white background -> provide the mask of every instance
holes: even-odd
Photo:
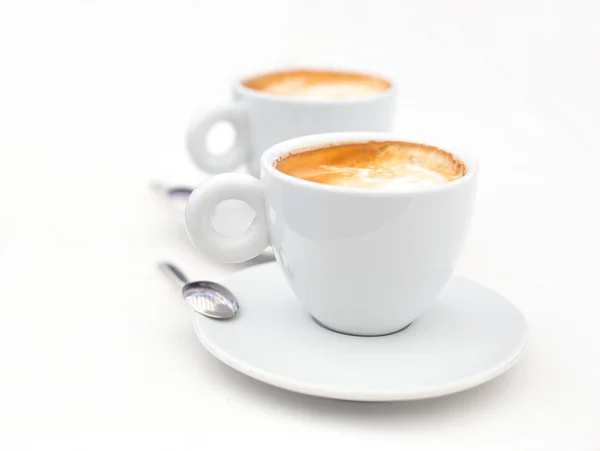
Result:
[[[21,1],[3,0],[0,7],[0,449],[245,449],[253,445],[263,449],[553,449],[600,450],[600,314],[598,288],[600,239],[598,123],[600,119],[600,5],[595,0],[425,1],[348,0],[242,1]],[[213,359],[195,338],[189,311],[174,288],[155,271],[155,262],[166,257],[182,265],[193,278],[220,279],[240,267],[213,264],[189,246],[178,209],[166,203],[147,188],[151,180],[195,184],[206,178],[191,165],[183,147],[183,128],[195,108],[229,100],[228,82],[238,74],[291,64],[344,65],[390,74],[398,82],[400,97],[396,128],[409,139],[468,150],[480,160],[481,180],[475,219],[457,273],[486,284],[512,299],[529,318],[532,339],[523,360],[505,376],[466,393],[420,402],[371,404],[330,401],[289,393],[249,379]]]

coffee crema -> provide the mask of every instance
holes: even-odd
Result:
[[[369,97],[384,92],[390,88],[390,83],[380,78],[364,74],[336,71],[310,70],[293,70],[265,74],[243,81],[243,85],[251,89],[280,96],[321,100],[336,100]]]
[[[274,167],[285,174],[305,180],[323,184],[381,190],[400,190],[418,186],[430,186],[450,182],[464,176],[467,171],[465,164],[448,152],[432,146],[407,142],[393,141],[372,141],[363,143],[352,143],[336,145],[302,151],[284,156],[274,162]]]

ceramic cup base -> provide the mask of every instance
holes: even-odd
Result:
[[[399,333],[406,330],[411,326],[412,322],[405,326],[397,330],[391,332],[380,334],[371,334],[367,335],[363,334],[355,334],[338,330],[323,323],[311,315],[311,317],[316,324],[329,331],[340,334],[344,335],[369,338],[372,337],[380,337],[392,335]]]

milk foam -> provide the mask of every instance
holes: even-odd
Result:
[[[352,143],[336,145],[292,154],[275,162],[275,167],[282,172],[301,179],[323,184],[379,190],[408,190],[415,187],[428,187],[453,181],[465,175],[466,171],[465,165],[451,154],[435,147],[420,144],[396,141],[371,141],[364,143]]]
[[[418,186],[432,186],[448,182],[448,180],[444,175],[416,164],[410,163],[399,164],[393,165],[388,165],[378,168],[365,168],[333,166],[321,165],[320,169],[331,174],[327,182],[328,184],[342,186],[366,188],[380,190],[394,190]]]
[[[385,91],[390,88],[389,82],[377,77],[359,73],[316,70],[292,70],[265,74],[243,81],[244,86],[252,89],[281,96],[317,100],[332,100],[369,97]]]
[[[327,100],[368,97],[374,95],[382,91],[381,88],[370,84],[356,82],[324,83],[314,83],[306,84],[301,81],[292,79],[290,80],[283,80],[279,83],[274,84],[265,89],[266,92],[292,97]]]

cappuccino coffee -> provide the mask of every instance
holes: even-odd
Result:
[[[280,96],[321,100],[333,100],[369,97],[384,92],[390,88],[390,83],[380,78],[363,74],[349,72],[314,70],[294,70],[264,74],[244,81],[243,85],[251,89]]]
[[[288,175],[305,180],[323,184],[381,190],[394,190],[435,185],[453,181],[462,177],[467,173],[465,164],[447,152],[435,147],[408,142],[392,141],[379,142],[373,141],[364,143],[350,143],[319,148],[290,154],[279,159],[274,164],[275,168]]]
[[[435,147],[404,142],[400,135],[371,132],[339,132],[309,135],[281,142],[265,150],[260,161],[261,179],[238,173],[222,174],[201,184],[189,197],[185,214],[186,230],[194,245],[220,262],[238,263],[254,258],[268,246],[272,248],[294,296],[318,324],[340,333],[368,336],[385,335],[403,330],[433,305],[452,275],[466,234],[474,203],[478,168],[475,160],[461,151],[451,154]],[[234,237],[225,236],[216,231],[211,222],[215,206],[230,199],[241,200],[249,205],[255,213],[252,226]]]

